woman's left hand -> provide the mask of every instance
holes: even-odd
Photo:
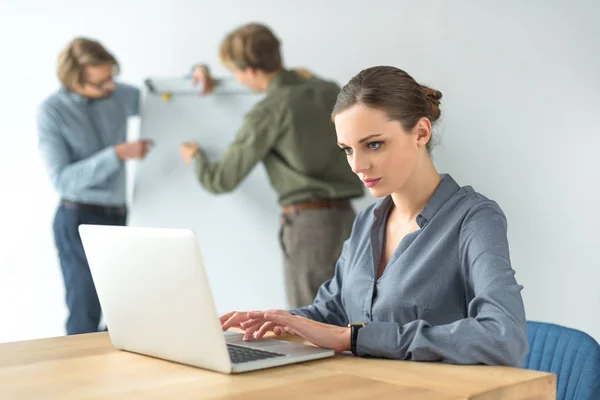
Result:
[[[350,328],[321,323],[299,316],[293,315],[286,311],[280,310],[271,310],[263,312],[250,312],[249,315],[250,320],[243,324],[243,328],[256,331],[255,338],[261,338],[266,332],[274,330],[277,335],[279,329],[283,329],[287,332],[301,337],[320,347],[332,349],[339,352],[350,350],[351,345]]]

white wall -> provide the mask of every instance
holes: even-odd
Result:
[[[40,164],[36,146],[35,109],[40,101],[58,86],[54,74],[56,57],[62,46],[76,34],[97,38],[118,56],[123,67],[122,80],[140,84],[144,77],[178,75],[196,61],[209,61],[217,75],[226,71],[217,64],[217,46],[224,33],[239,24],[254,20],[269,23],[283,40],[285,61],[291,66],[304,66],[343,83],[362,68],[378,64],[392,64],[409,71],[416,79],[443,91],[444,120],[439,130],[443,137],[434,157],[441,171],[451,172],[461,184],[472,184],[476,189],[499,202],[508,216],[512,257],[518,280],[526,287],[523,293],[529,318],[560,323],[582,329],[600,339],[598,282],[600,278],[599,237],[600,215],[596,207],[600,174],[596,161],[600,140],[595,118],[600,108],[600,58],[597,51],[600,45],[600,5],[592,0],[566,1],[381,1],[371,2],[343,0],[290,2],[275,0],[201,2],[190,0],[109,0],[93,2],[70,0],[4,0],[0,5],[0,50],[3,94],[0,98],[0,180],[2,187],[0,266],[0,342],[63,334],[63,289],[51,235],[51,223],[57,199]]]

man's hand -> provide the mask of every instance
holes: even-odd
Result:
[[[119,144],[114,147],[118,157],[122,160],[137,159],[143,159],[153,144],[153,140],[141,140],[133,142],[124,142]]]
[[[309,79],[312,78],[313,75],[312,74],[308,69],[304,68],[299,68],[294,71],[305,78]]]
[[[194,68],[192,74],[192,82],[195,84],[202,84],[202,90],[201,92],[203,95],[213,92],[214,83],[213,79],[207,66],[205,65],[199,65]]]
[[[179,148],[181,155],[185,163],[189,165],[191,161],[194,157],[196,154],[200,152],[200,148],[198,144],[194,142],[187,142],[182,144],[181,144]]]

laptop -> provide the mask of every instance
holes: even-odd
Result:
[[[263,338],[246,342],[242,340],[243,334],[234,332],[223,332],[214,303],[197,238],[192,230],[176,229],[87,225],[80,225],[79,230],[112,344],[118,349],[224,373],[238,373],[324,358],[333,356],[335,351],[302,344]]]

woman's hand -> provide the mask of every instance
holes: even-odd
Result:
[[[222,326],[223,331],[226,331],[231,328],[234,327],[242,328],[241,323],[249,319],[248,312],[232,311],[220,317],[220,322]]]
[[[350,350],[351,345],[350,328],[321,323],[299,316],[295,316],[284,310],[271,310],[265,311],[251,312],[247,313],[247,318],[240,324],[246,331],[249,339],[256,331],[255,338],[261,338],[269,331],[273,331],[276,335],[287,332],[301,337],[320,347],[332,349],[339,352]]]
[[[220,317],[220,321],[222,326],[223,331],[236,327],[244,330],[245,332],[243,340],[249,340],[253,338],[256,331],[263,326],[261,337],[270,330],[276,335],[280,335],[287,332],[284,327],[278,326],[267,321],[263,318],[252,318],[249,316],[251,313],[264,314],[264,311],[244,312],[236,311],[232,311]]]

